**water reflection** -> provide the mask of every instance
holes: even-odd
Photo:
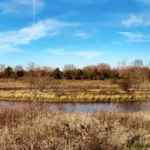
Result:
[[[146,111],[150,110],[150,103],[148,102],[119,102],[121,103],[116,104],[118,103],[60,103],[54,104],[46,103],[45,105],[48,109],[53,111],[62,110],[72,112],[79,112],[88,113],[98,111],[115,112],[117,113],[122,112],[133,112],[142,111]],[[20,110],[24,108],[25,107],[31,107],[31,103],[27,102],[23,103],[19,102],[9,102],[1,101],[0,104],[0,108],[8,108]]]
[[[146,111],[150,110],[150,103],[146,102],[122,102],[118,104],[114,103],[86,103],[82,104],[80,103],[74,104],[70,103],[60,104],[53,104],[50,106],[49,107],[50,110],[58,110],[58,105],[59,107],[59,109],[62,110],[77,112],[84,112],[88,113],[89,112],[100,111],[115,112],[119,113],[120,112],[133,112],[142,111]]]

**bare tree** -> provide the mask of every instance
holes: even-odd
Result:
[[[141,75],[142,75],[141,68],[133,66],[131,66],[128,71],[129,71],[129,77],[133,85],[133,88],[138,92],[140,88],[142,82]]]
[[[109,64],[103,63],[101,63],[96,66],[96,67],[98,71],[103,70],[110,70],[111,68]]]
[[[68,71],[76,70],[76,67],[74,65],[70,64],[66,65],[65,65],[63,69],[63,71],[67,71],[70,70]]]
[[[50,79],[50,72],[53,70],[49,67],[45,66],[41,67],[37,67],[35,70],[35,75],[33,79],[33,83],[35,87],[39,92],[43,92],[43,91],[47,84],[48,86]]]
[[[149,98],[149,64],[146,64],[145,67],[142,68],[142,77],[141,75],[144,87],[144,92],[146,100],[150,99]]]
[[[134,84],[137,91],[140,89],[141,85],[143,85],[143,87],[145,98],[146,99],[148,100],[149,99],[148,95],[149,97],[149,82],[150,70],[149,66],[150,68],[150,63],[144,64],[142,60],[138,59],[137,58],[134,62],[133,60],[132,66],[132,70],[130,72],[130,76],[132,80],[132,81]]]
[[[96,79],[97,75],[97,71],[98,73],[96,65],[90,65],[83,68],[83,70],[84,74],[86,78],[94,80],[92,79]]]
[[[3,73],[5,70],[5,65],[4,64],[0,64],[0,73]]]
[[[4,64],[0,64],[0,75],[3,76],[5,71],[5,65]]]
[[[128,63],[125,61],[120,61],[118,64],[118,69],[117,67],[118,71],[120,80],[117,81],[118,84],[120,88],[128,92],[132,86],[132,81],[129,75],[130,75],[130,66],[126,64]]]
[[[127,63],[124,59],[123,61],[119,61],[118,64],[119,77],[122,78],[126,78],[127,76]]]
[[[32,62],[29,62],[27,65],[26,69],[28,70],[26,71],[34,71],[35,67],[36,69],[36,64]]]
[[[29,74],[29,78],[28,78],[30,93],[33,87],[34,82],[33,79],[35,73],[35,69],[36,67],[35,63],[31,62],[29,62],[26,68]]]
[[[16,65],[14,68],[15,73],[16,72],[19,71],[24,70],[22,66],[23,65]]]
[[[144,66],[143,62],[144,61],[140,59],[136,59],[132,62],[132,66],[137,67],[143,67]]]
[[[65,65],[63,69],[64,77],[68,79],[75,79],[75,75],[76,77],[75,73],[77,69],[74,65],[70,64],[69,65]]]
[[[144,68],[143,60],[137,59],[132,62],[132,66],[130,67],[129,72],[130,79],[131,79],[134,86],[137,92],[138,91],[139,91],[141,85],[143,81],[143,76],[142,78],[143,74],[143,66]]]
[[[50,75],[52,71],[52,68],[51,68],[47,66],[38,66],[34,63],[30,63],[32,62],[28,63],[27,69],[29,74],[29,78],[28,81],[30,85],[30,90],[31,92],[32,88],[36,89],[37,91],[42,92],[46,85],[48,85],[50,80]]]

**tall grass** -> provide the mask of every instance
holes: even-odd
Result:
[[[144,93],[124,93],[120,91],[120,92],[113,93],[105,91],[106,92],[101,91],[101,92],[92,91],[82,92],[84,91],[74,92],[37,92],[35,91],[31,92],[23,91],[19,91],[13,92],[15,91],[0,91],[0,98],[1,100],[12,101],[32,101],[36,100],[44,102],[100,102],[107,101],[105,102],[116,101],[139,101],[144,100]],[[149,95],[150,97],[150,94]]]
[[[9,109],[0,109],[0,150],[129,150],[146,150],[150,149],[150,112],[126,113],[117,114],[113,113],[104,113],[106,112],[87,114],[76,113],[56,112],[50,112],[42,106],[38,108],[35,104],[34,106],[26,108],[21,111]]]

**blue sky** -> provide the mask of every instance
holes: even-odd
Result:
[[[33,0],[0,0],[0,63],[13,66],[20,64],[24,66],[29,62],[34,62],[40,65],[47,65],[53,67],[58,67],[62,68],[65,64],[73,64],[80,68],[81,68],[87,65],[92,65],[100,63],[108,63],[112,66],[116,66],[120,60],[125,60],[129,63],[135,59],[142,59],[149,62],[150,48],[150,0],[35,0],[35,17],[34,17]]]

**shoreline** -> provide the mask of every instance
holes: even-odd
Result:
[[[88,100],[90,101],[86,100],[73,100],[75,101],[67,100],[34,100],[30,99],[32,100],[20,99],[12,99],[4,98],[0,98],[0,101],[11,102],[26,103],[35,103],[33,102],[38,103],[50,103],[54,104],[65,103],[63,104],[67,103],[78,104],[78,103],[80,104],[84,103],[82,104],[88,103],[86,104],[90,103],[88,104],[92,103],[90,104],[95,103],[119,103],[128,102],[132,103],[133,101],[133,103],[138,102],[150,102],[150,100],[143,99],[127,100],[117,100],[119,101],[115,100],[103,100],[95,101],[97,100],[93,101],[95,100],[92,101]]]

